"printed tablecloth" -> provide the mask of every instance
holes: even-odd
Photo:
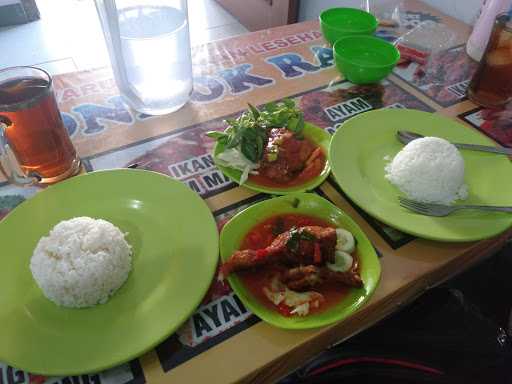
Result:
[[[156,171],[182,181],[204,198],[214,213],[219,229],[236,213],[253,203],[271,197],[236,186],[214,166],[211,154],[213,143],[204,133],[210,130],[224,130],[224,119],[237,115],[246,108],[248,102],[257,105],[287,97],[294,98],[305,113],[305,119],[332,133],[348,118],[368,110],[380,108],[410,108],[443,114],[467,123],[469,129],[478,129],[506,147],[512,145],[511,109],[493,111],[479,108],[465,99],[465,89],[477,65],[465,54],[464,44],[470,29],[465,25],[438,13],[419,2],[408,1],[402,10],[400,31],[390,28],[377,31],[381,37],[391,40],[424,20],[431,20],[449,27],[457,37],[453,46],[436,54],[426,65],[408,63],[397,67],[392,75],[378,85],[358,86],[344,80],[334,68],[332,51],[323,39],[316,20],[257,32],[193,48],[194,89],[190,103],[176,113],[161,117],[154,117],[135,112],[124,106],[108,68],[56,76],[54,82],[56,95],[66,127],[84,163],[84,171],[126,167],[136,162],[140,168]],[[138,359],[101,373],[74,377],[50,378],[32,375],[0,362],[0,384],[46,383],[79,384],[114,384],[170,381],[179,383],[248,381],[255,382],[272,381],[300,365],[328,346],[364,329],[419,295],[426,289],[459,272],[501,246],[509,234],[488,241],[468,244],[442,244],[415,238],[380,223],[351,202],[331,177],[314,192],[334,202],[354,218],[367,234],[380,254],[383,271],[380,285],[371,301],[361,310],[341,324],[313,331],[287,332],[268,326],[248,311],[228,286],[215,280],[200,306],[181,328],[155,349]],[[37,193],[39,188],[19,188],[4,181],[0,182],[0,219],[20,203]]]

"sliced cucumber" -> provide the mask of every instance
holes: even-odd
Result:
[[[352,266],[353,262],[353,257],[349,254],[346,252],[338,250],[336,250],[335,253],[335,263],[331,264],[332,263],[326,263],[327,267],[333,271],[338,272],[345,272],[349,270]]]
[[[336,230],[337,238],[337,242],[336,249],[343,252],[352,253],[355,249],[355,240],[352,234],[348,231],[344,229],[338,228]]]

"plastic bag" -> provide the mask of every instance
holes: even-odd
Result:
[[[408,61],[413,61],[423,65],[427,64],[432,56],[453,46],[457,37],[447,26],[428,20],[421,23],[397,39],[394,44],[399,49],[401,56],[401,62]]]
[[[379,28],[377,29],[376,36],[381,38],[391,43],[392,43],[402,34],[402,16],[404,13],[403,6],[404,0],[361,0],[360,8],[373,14],[378,20],[379,24]]]
[[[403,0],[362,0],[362,8],[367,11],[373,14],[379,21],[379,25],[382,27],[387,27],[398,28],[401,26],[400,15],[401,14],[400,10],[402,6]]]

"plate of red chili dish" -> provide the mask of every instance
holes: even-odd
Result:
[[[314,125],[304,122],[302,113],[291,99],[277,103],[269,103],[258,110],[250,104],[248,110],[235,119],[226,119],[227,129],[223,132],[208,132],[209,136],[217,140],[213,153],[213,157],[217,167],[228,177],[239,184],[260,192],[275,194],[284,194],[311,190],[323,182],[331,171],[327,156],[331,136],[324,130]]]
[[[294,193],[257,203],[236,215],[223,228],[220,236],[221,278],[227,278],[232,288],[247,308],[263,320],[275,326],[290,329],[304,329],[324,326],[344,319],[363,305],[375,290],[380,277],[380,264],[374,248],[360,227],[345,213],[325,199],[313,193]]]

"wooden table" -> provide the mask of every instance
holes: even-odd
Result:
[[[347,118],[368,109],[387,107],[406,107],[439,113],[459,120],[472,129],[480,129],[504,145],[510,146],[512,140],[506,133],[508,110],[497,113],[481,110],[464,98],[464,90],[476,66],[465,54],[463,44],[469,32],[468,26],[440,14],[419,2],[409,0],[403,15],[403,30],[381,29],[379,35],[392,39],[423,20],[433,20],[449,27],[457,36],[455,44],[440,52],[426,76],[419,76],[416,63],[401,67],[379,86],[355,87],[341,78],[333,65],[332,51],[323,40],[316,20],[257,32],[197,47],[193,51],[195,87],[191,102],[174,114],[162,117],[150,117],[133,112],[122,104],[108,68],[55,77],[55,88],[66,126],[88,171],[109,168],[125,167],[135,162],[143,168],[158,171],[185,182],[205,199],[221,226],[234,213],[255,202],[269,197],[234,185],[215,168],[209,155],[213,144],[204,134],[207,130],[224,128],[222,120],[245,109],[247,101],[255,105],[292,96],[304,110],[306,119],[332,132]],[[197,311],[183,327],[154,350],[134,361],[103,373],[73,379],[85,383],[163,382],[187,383],[272,382],[286,375],[329,346],[344,340],[372,325],[418,297],[426,290],[461,272],[500,249],[512,232],[487,241],[459,244],[431,242],[402,234],[376,221],[348,200],[333,180],[329,179],[315,191],[345,210],[364,230],[380,254],[382,267],[381,281],[369,303],[347,320],[333,326],[307,331],[288,331],[275,328],[261,321],[240,307],[229,288],[215,286]],[[0,201],[4,214],[22,200],[38,192],[37,188],[20,189],[3,182],[0,186]],[[23,381],[45,381],[0,363],[0,379]],[[218,325],[205,315],[205,309],[224,307],[235,308]],[[340,104],[343,111],[339,116],[328,116],[322,108]],[[69,378],[59,379],[63,384],[70,382]]]

